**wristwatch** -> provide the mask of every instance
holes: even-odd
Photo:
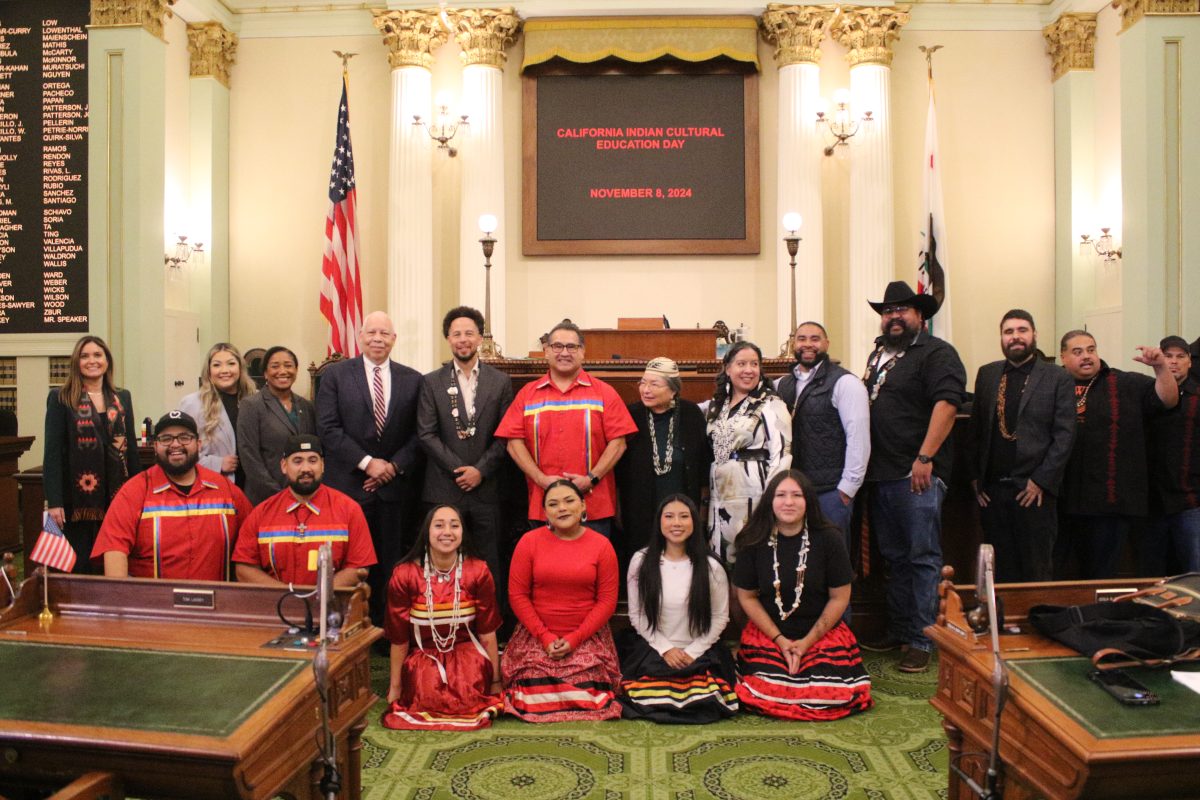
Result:
[[[593,487],[597,486],[600,482],[601,478],[594,474],[592,471],[587,472],[587,476],[590,480]]]
[[[933,461],[933,456],[929,456],[922,454],[918,454],[916,458],[917,461],[922,464],[928,464]]]

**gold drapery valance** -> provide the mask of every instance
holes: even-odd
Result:
[[[557,58],[578,63],[591,63],[610,57],[642,64],[666,56],[690,62],[701,62],[720,57],[753,64],[756,70],[760,67],[757,52],[757,19],[751,16],[668,16],[656,17],[545,18],[525,20],[525,55],[521,70]]]

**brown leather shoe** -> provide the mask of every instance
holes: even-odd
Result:
[[[899,671],[909,673],[921,673],[926,671],[929,665],[931,655],[930,651],[922,650],[915,647],[910,647],[904,654],[897,668]]]

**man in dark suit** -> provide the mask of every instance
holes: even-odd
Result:
[[[421,377],[419,372],[389,359],[397,335],[387,313],[376,311],[366,316],[357,340],[363,355],[329,366],[322,377],[316,400],[317,427],[325,452],[325,483],[344,493],[361,505],[367,520],[378,561],[369,574],[371,616],[377,625],[383,625],[387,583],[392,569],[414,537],[415,489],[412,479],[423,459],[416,435],[416,419]]]
[[[1029,312],[1015,308],[1004,315],[1000,325],[1000,343],[1005,359],[981,366],[977,375],[970,427],[972,485],[981,509],[980,516],[985,538],[995,549],[997,580],[1003,582],[1052,580],[1053,549],[1057,531],[1057,497],[1075,436],[1075,393],[1071,375],[1038,357],[1036,326]]]
[[[423,377],[417,416],[418,439],[428,458],[422,498],[426,504],[454,504],[464,515],[465,526],[487,562],[498,587],[503,587],[499,542],[503,528],[499,477],[506,454],[506,442],[493,435],[514,396],[509,376],[481,362],[478,352],[485,323],[479,310],[464,306],[451,309],[444,317],[442,329],[451,350],[452,360]]]

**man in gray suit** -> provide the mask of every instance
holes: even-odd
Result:
[[[498,543],[502,532],[502,511],[498,476],[506,454],[506,442],[493,434],[514,396],[509,376],[481,362],[478,354],[484,322],[479,310],[463,306],[452,309],[444,316],[442,329],[453,357],[440,368],[423,376],[417,414],[418,439],[428,458],[422,497],[426,505],[449,503],[461,509],[469,535],[486,560],[499,588],[502,584]]]
[[[1021,309],[1014,309],[1005,314],[1000,324],[1000,345],[1005,358],[980,367],[974,386],[975,396],[970,422],[971,474],[985,539],[995,547],[997,581],[1003,582],[1052,580],[1052,554],[1057,531],[1057,496],[1075,436],[1075,392],[1071,375],[1038,357],[1036,328],[1031,314]]]

